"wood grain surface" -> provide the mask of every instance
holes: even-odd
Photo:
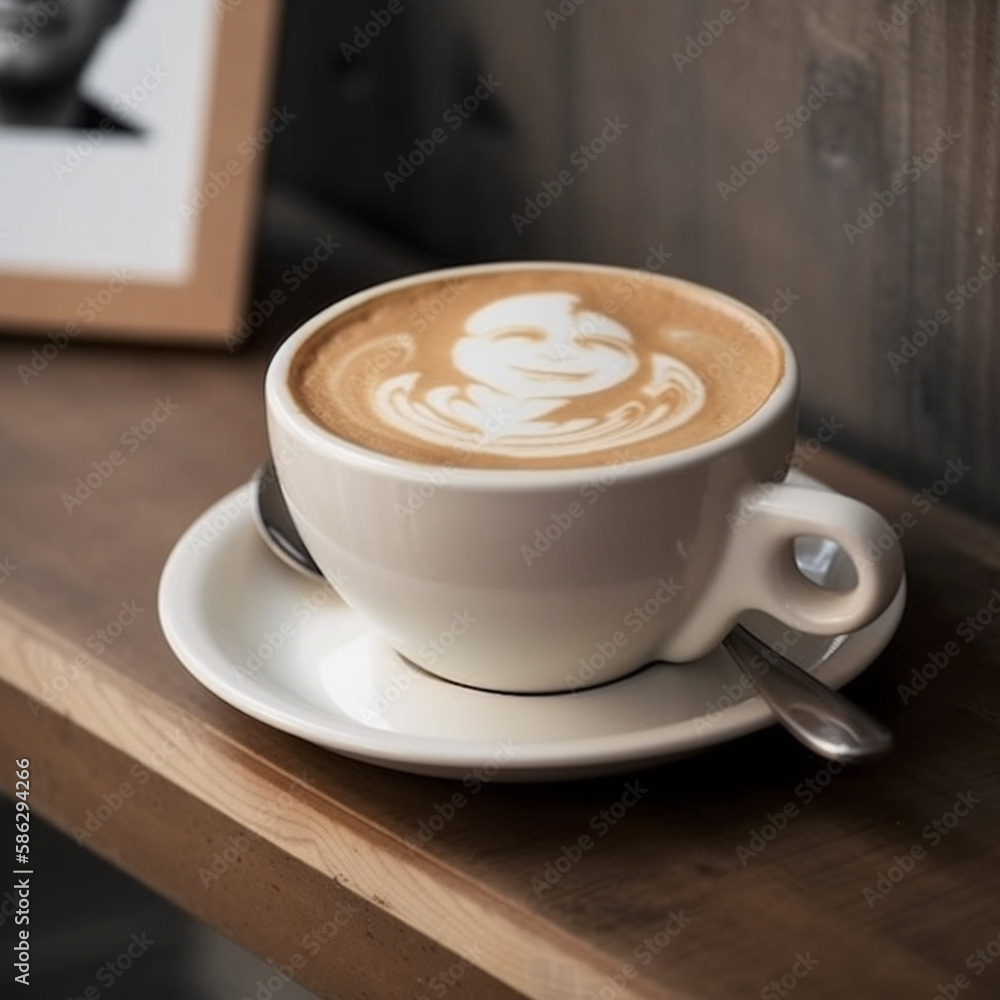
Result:
[[[661,269],[728,291],[762,310],[791,299],[777,319],[803,359],[805,412],[810,421],[833,414],[845,424],[837,446],[918,486],[939,472],[940,458],[962,458],[977,471],[955,489],[952,501],[996,521],[1000,468],[995,444],[1000,436],[1000,353],[997,346],[998,156],[1000,149],[1000,6],[996,0],[683,0],[507,0],[503,4],[440,0],[411,5],[349,65],[337,46],[371,15],[369,0],[301,0],[290,26],[281,86],[291,108],[319,90],[324,96],[316,129],[291,130],[276,143],[275,171],[294,180],[307,172],[314,190],[327,178],[330,198],[402,236],[437,259],[564,258],[642,266],[653,247],[671,255]],[[474,89],[481,73],[502,84],[403,184],[390,188],[382,177]],[[595,145],[609,116],[628,126],[613,142]],[[526,226],[514,223],[531,202],[538,211]]]
[[[0,740],[7,758],[29,756],[33,763],[32,802],[58,825],[148,884],[280,965],[303,951],[303,937],[349,906],[359,914],[296,975],[323,996],[434,996],[435,977],[459,969],[445,996],[561,998],[603,996],[740,1000],[797,980],[796,998],[925,998],[960,974],[970,975],[969,997],[993,997],[1000,988],[1000,961],[973,975],[965,961],[1000,935],[1000,804],[996,748],[1000,722],[996,624],[989,606],[999,581],[1000,535],[898,486],[823,451],[805,469],[877,505],[904,529],[912,593],[904,622],[887,652],[848,692],[894,726],[900,748],[882,763],[834,774],[779,730],[769,730],[685,761],[625,777],[541,786],[485,786],[427,843],[419,843],[418,829],[454,793],[453,783],[398,774],[337,757],[244,717],[195,683],[167,649],[154,612],[158,573],[177,536],[210,503],[249,476],[264,449],[261,392],[265,347],[232,357],[73,344],[26,385],[15,374],[30,344],[0,344],[3,475],[0,482],[0,671]],[[68,505],[64,496],[117,449],[126,456],[83,503]],[[950,641],[960,652],[905,702],[898,690]],[[601,836],[593,820],[620,799],[627,781],[640,784],[640,800]],[[92,834],[85,823],[125,782],[133,791]],[[171,413],[131,451],[132,431],[159,406]],[[897,882],[878,882],[916,846],[925,850]],[[589,832],[595,848],[567,867],[563,850]],[[975,803],[961,819],[949,814],[963,794]],[[217,879],[202,875],[218,853],[223,870]],[[548,866],[568,868],[552,885],[545,881]],[[957,630],[978,612],[968,643]],[[5,766],[2,787],[12,789],[12,766]]]

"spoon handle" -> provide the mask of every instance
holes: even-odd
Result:
[[[809,673],[779,654],[739,624],[722,642],[737,664],[749,675],[757,691],[773,710],[781,724],[803,744],[824,758],[840,762],[858,762],[882,755],[893,747],[893,735],[883,724],[839,693],[827,687]]]

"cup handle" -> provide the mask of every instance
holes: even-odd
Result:
[[[883,516],[859,501],[834,492],[781,483],[756,492],[754,498],[745,500],[730,520],[732,534],[708,589],[683,627],[666,641],[663,658],[681,663],[705,655],[734,626],[739,615],[748,610],[760,610],[799,631],[820,635],[834,635],[856,630],[870,623],[888,607],[902,583],[903,563],[900,547]],[[846,592],[821,587],[804,577],[794,559],[794,540],[805,535],[833,540],[852,559],[858,583]],[[880,538],[893,540],[887,550],[879,546]],[[868,558],[872,547],[880,554],[876,559]]]

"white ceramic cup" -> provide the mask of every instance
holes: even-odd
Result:
[[[759,609],[801,631],[829,636],[866,626],[887,607],[901,583],[902,563],[898,545],[871,561],[864,553],[888,528],[881,516],[855,499],[780,482],[794,452],[799,374],[791,347],[773,325],[746,305],[714,291],[673,279],[595,265],[519,262],[463,267],[410,277],[365,290],[324,310],[291,335],[272,359],[266,378],[266,405],[271,449],[291,516],[319,567],[348,604],[375,627],[397,651],[435,675],[473,687],[523,693],[572,690],[617,679],[654,660],[691,661],[714,649],[745,610]],[[418,464],[367,450],[322,428],[299,407],[288,385],[289,366],[302,344],[337,316],[376,296],[432,281],[527,267],[586,269],[614,280],[672,282],[771,334],[785,353],[784,376],[765,404],[742,425],[704,444],[625,465],[547,470],[496,470]],[[800,535],[832,539],[853,560],[858,582],[848,591],[823,590],[800,574],[793,557],[793,542]]]

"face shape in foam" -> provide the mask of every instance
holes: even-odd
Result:
[[[779,346],[758,319],[753,330],[735,316],[723,322],[702,304],[703,318],[675,285],[645,276],[640,289],[611,273],[528,270],[479,275],[463,280],[447,302],[440,282],[392,293],[340,319],[306,343],[292,364],[291,385],[303,408],[328,429],[368,448],[416,461],[498,468],[529,468],[597,465],[672,451],[725,432],[758,408],[774,388],[784,366]],[[729,358],[747,353],[747,378],[705,363],[706,348],[725,344]],[[744,382],[757,388],[753,398],[739,400],[732,392]],[[409,325],[421,332],[411,337],[403,320],[407,306]]]
[[[406,372],[380,383],[371,403],[378,418],[410,437],[456,451],[470,449],[506,460],[556,459],[620,447],[660,434],[693,418],[704,402],[704,387],[697,375],[679,360],[654,352],[643,365],[630,331],[606,315],[581,308],[578,296],[563,292],[543,292],[503,297],[474,312],[464,324],[464,335],[455,340],[449,356],[453,367],[464,379],[455,385],[425,387],[418,371]],[[574,398],[587,405],[587,416],[564,416]],[[645,366],[649,378],[634,378]]]

